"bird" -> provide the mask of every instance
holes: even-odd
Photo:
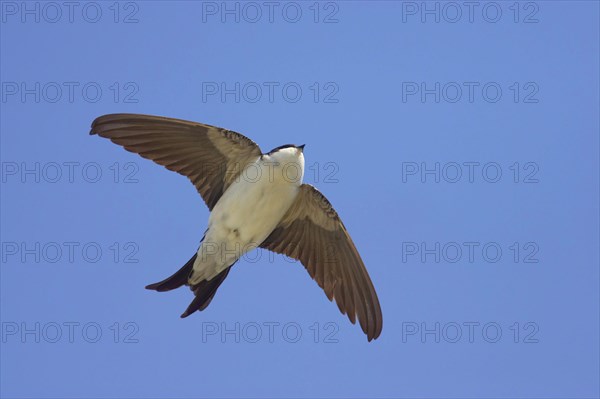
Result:
[[[326,197],[312,185],[303,183],[304,167],[304,145],[285,144],[264,154],[255,142],[240,133],[211,125],[160,116],[137,114],[108,114],[96,118],[91,125],[90,134],[106,138],[132,152],[187,177],[196,188],[210,211],[207,228],[196,252],[176,273],[161,281],[145,287],[162,293],[187,285],[195,296],[181,317],[185,318],[195,312],[205,310],[237,260],[248,251],[261,248],[298,260],[322,289],[330,301],[335,301],[339,309],[354,324],[358,321],[369,342],[379,337],[383,326],[382,312],[376,291],[359,253],[340,217]]]

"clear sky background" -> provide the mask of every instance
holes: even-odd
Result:
[[[459,3],[384,2],[250,3],[140,1],[55,3],[2,1],[1,6],[1,313],[2,324],[0,390],[2,397],[554,397],[590,398],[599,396],[599,116],[599,6],[595,1],[475,2],[472,7]],[[325,296],[301,265],[261,251],[248,255],[236,265],[207,310],[182,321],[179,317],[193,296],[187,289],[158,294],[143,287],[170,275],[192,256],[206,227],[208,210],[188,180],[89,133],[90,122],[97,116],[116,112],[147,113],[194,120],[242,132],[267,150],[285,143],[306,143],[306,182],[316,185],[336,207],[364,259],[378,293],[384,316],[383,335],[371,343]]]

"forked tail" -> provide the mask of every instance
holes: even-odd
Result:
[[[197,284],[189,287],[194,293],[195,297],[181,317],[184,318],[196,311],[202,311],[209,305],[219,287],[227,276],[231,267],[229,267],[210,280],[204,280]],[[146,286],[145,289],[155,290],[159,292],[163,292],[172,290],[188,284],[188,280],[193,270],[193,266],[197,256],[196,252],[189,261],[184,266],[171,276],[162,281]]]

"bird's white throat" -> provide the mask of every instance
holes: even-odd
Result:
[[[234,263],[245,253],[258,247],[275,228],[295,199],[304,176],[304,158],[301,148],[288,147],[269,154],[263,155],[247,166],[219,200],[211,212],[205,237],[198,251],[198,256],[195,262],[190,283],[194,284],[204,280],[209,280]]]

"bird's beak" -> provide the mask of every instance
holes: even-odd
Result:
[[[305,144],[302,145],[298,146],[297,149],[298,147],[301,151],[302,153],[305,146]]]

